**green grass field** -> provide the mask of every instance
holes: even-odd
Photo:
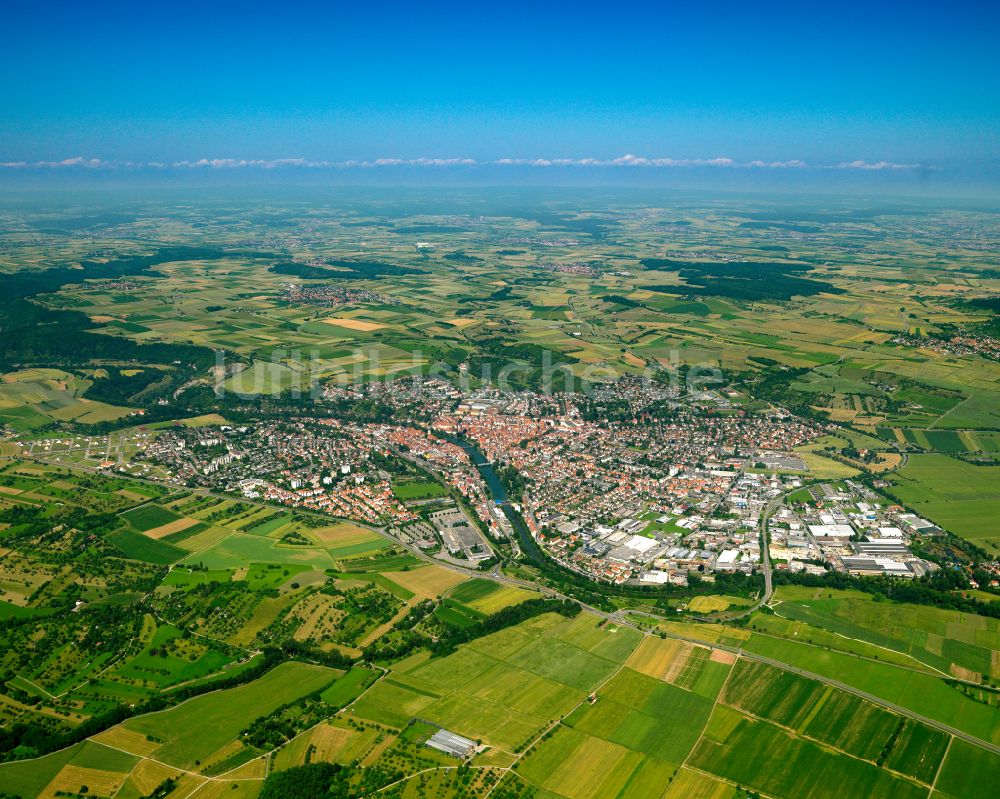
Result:
[[[932,784],[948,747],[949,736],[924,724],[907,719],[885,765],[899,772],[910,775],[927,784]]]
[[[813,799],[841,799],[845,796],[863,796],[872,799],[926,799],[928,788],[891,775],[874,765],[851,758],[792,735],[765,722],[751,719],[730,710],[717,708],[703,738],[695,748],[690,760],[691,765],[766,794],[778,797],[809,797]]]
[[[956,738],[952,743],[937,781],[936,792],[951,799],[993,799],[1000,784],[1000,758],[980,748]]]
[[[333,707],[343,707],[351,702],[364,691],[365,687],[371,683],[380,674],[374,670],[361,667],[353,667],[344,676],[339,678],[329,687],[321,693],[321,698]]]
[[[262,536],[233,533],[209,548],[190,557],[186,562],[201,564],[210,569],[226,569],[237,568],[252,563],[270,563],[298,565],[321,569],[331,568],[336,564],[327,551],[318,547],[293,546],[283,546],[275,540]]]
[[[801,643],[753,634],[744,645],[744,649],[847,683],[878,697],[963,730],[986,741],[1000,744],[1000,710],[975,701],[948,685],[940,678],[882,663],[868,661]]]
[[[893,476],[894,491],[902,501],[943,528],[970,540],[995,552],[1000,552],[1000,535],[996,527],[997,510],[1000,499],[1000,467],[973,465],[942,454],[918,454],[910,456],[907,465]]]
[[[126,557],[162,565],[174,563],[187,555],[187,551],[162,540],[155,540],[129,529],[123,529],[108,535],[108,540],[118,548]]]
[[[871,596],[830,590],[819,591],[820,596],[804,596],[793,598],[794,594],[778,588],[776,612],[778,616],[828,630],[837,637],[817,642],[845,649],[852,646],[852,639],[859,639],[872,645],[857,653],[886,659],[887,650],[893,650],[943,673],[970,679],[977,675],[1000,676],[1000,620],[926,606],[873,602]],[[793,631],[800,639],[813,634],[802,628]],[[765,626],[768,620],[760,619]]]
[[[177,521],[180,517],[166,509],[154,504],[149,504],[121,514],[121,517],[131,526],[137,530],[143,532]]]
[[[407,481],[393,483],[393,491],[398,498],[404,501],[426,499],[444,496],[448,493],[446,488],[438,483],[429,481]]]
[[[168,710],[135,718],[123,723],[127,729],[153,737],[164,742],[157,750],[157,759],[181,768],[191,768],[197,760],[204,760],[225,744],[235,738],[241,729],[257,718],[288,702],[325,687],[333,681],[337,673],[324,667],[298,663],[286,663],[278,666],[260,678],[241,686],[197,697]]]

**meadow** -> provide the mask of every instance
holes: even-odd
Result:
[[[221,691],[192,699],[174,708],[129,720],[123,725],[126,730],[151,737],[159,744],[155,751],[156,759],[179,768],[191,768],[208,759],[225,745],[237,738],[239,732],[247,723],[287,703],[330,685],[337,676],[337,672],[320,666],[298,663],[289,663],[278,666],[259,679],[236,688]],[[194,728],[198,735],[190,735]]]
[[[870,661],[803,643],[753,634],[744,645],[745,650],[779,660],[856,687],[875,696],[967,732],[991,743],[1000,743],[1000,709],[975,701],[937,677],[883,663]]]
[[[1000,552],[1000,539],[995,526],[997,504],[1000,499],[1000,466],[970,464],[943,454],[911,454],[906,466],[893,476],[893,493],[920,515],[924,515],[945,529],[960,535],[993,552]]]
[[[711,721],[689,760],[692,765],[771,796],[808,796],[817,799],[830,799],[850,795],[889,799],[914,799],[927,796],[927,786],[894,776],[872,764],[853,759],[786,732],[766,722],[753,719],[723,708],[716,708]]]
[[[940,673],[974,681],[1000,679],[1000,620],[931,607],[874,602],[871,595],[830,590],[808,592],[780,586],[776,594],[776,616],[833,632],[836,637],[824,639],[822,643],[846,650],[855,642],[862,641],[872,645],[857,654],[886,658],[886,649],[898,652],[908,657],[894,661],[909,666],[915,659]],[[796,629],[794,635],[800,638],[813,635],[811,631]],[[782,634],[793,635],[791,627]],[[767,622],[757,615],[755,622]]]

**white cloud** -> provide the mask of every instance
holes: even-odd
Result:
[[[716,166],[731,167],[739,165],[731,158],[690,159],[652,158],[630,154],[626,154],[612,159],[580,158],[576,159],[566,158],[549,159],[543,158],[501,158],[491,163],[503,166],[535,166],[539,167],[560,166],[627,167],[683,167]]]
[[[109,162],[94,158],[88,159],[78,156],[56,161],[48,161],[44,160],[31,162],[21,161],[0,162],[0,168],[29,169],[35,168],[40,169],[69,168],[75,167],[96,169],[114,166]]]
[[[477,163],[474,159],[468,158],[418,158],[406,162],[411,165],[424,166],[442,166],[465,165],[474,165]]]
[[[327,161],[292,157],[270,159],[206,158],[169,162],[155,161],[141,162],[125,161],[115,162],[77,156],[61,160],[17,161],[0,162],[0,169],[57,169],[70,168],[85,169],[226,170],[249,169],[341,169],[364,168],[492,166],[499,167],[517,166],[543,168],[559,167],[644,168],[738,168],[778,170],[797,169],[851,170],[872,171],[923,169],[921,164],[878,161],[854,160],[825,165],[811,165],[799,159],[776,161],[754,160],[740,162],[728,157],[691,158],[650,157],[627,153],[616,158],[604,159],[589,157],[580,158],[508,157],[484,161],[466,157],[428,157],[410,158],[386,157],[368,160]]]
[[[767,162],[759,160],[750,161],[745,166],[752,168],[785,169],[790,168],[807,168],[808,164],[802,160],[792,159],[794,160],[771,162]]]
[[[841,162],[834,168],[841,169],[874,170],[886,170],[917,169],[921,168],[921,164],[905,163],[895,163],[886,161],[870,162],[862,160],[855,160],[848,162]]]

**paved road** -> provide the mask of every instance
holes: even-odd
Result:
[[[765,591],[758,601],[748,608],[728,613],[722,613],[707,617],[694,616],[695,620],[716,623],[730,621],[748,616],[770,601],[773,595],[772,568],[769,552],[769,543],[767,533],[767,523],[772,514],[781,506],[789,495],[801,489],[795,488],[769,501],[761,513],[758,524],[758,532],[761,542],[761,552],[762,566],[765,582]]]
[[[767,530],[767,524],[771,516],[784,502],[791,491],[771,500],[762,512],[759,521],[759,533],[760,537],[762,565],[765,579],[765,591],[759,602],[753,609],[755,610],[769,602],[773,594],[772,573],[772,566],[769,551],[769,538]]]

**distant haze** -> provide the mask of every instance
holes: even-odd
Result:
[[[5,6],[0,89],[0,186],[61,182],[208,181],[297,181],[329,183],[619,185],[1000,195],[1000,4],[958,0],[945,4],[849,0],[834,4],[735,3],[395,3],[133,3],[41,4],[15,0]]]

